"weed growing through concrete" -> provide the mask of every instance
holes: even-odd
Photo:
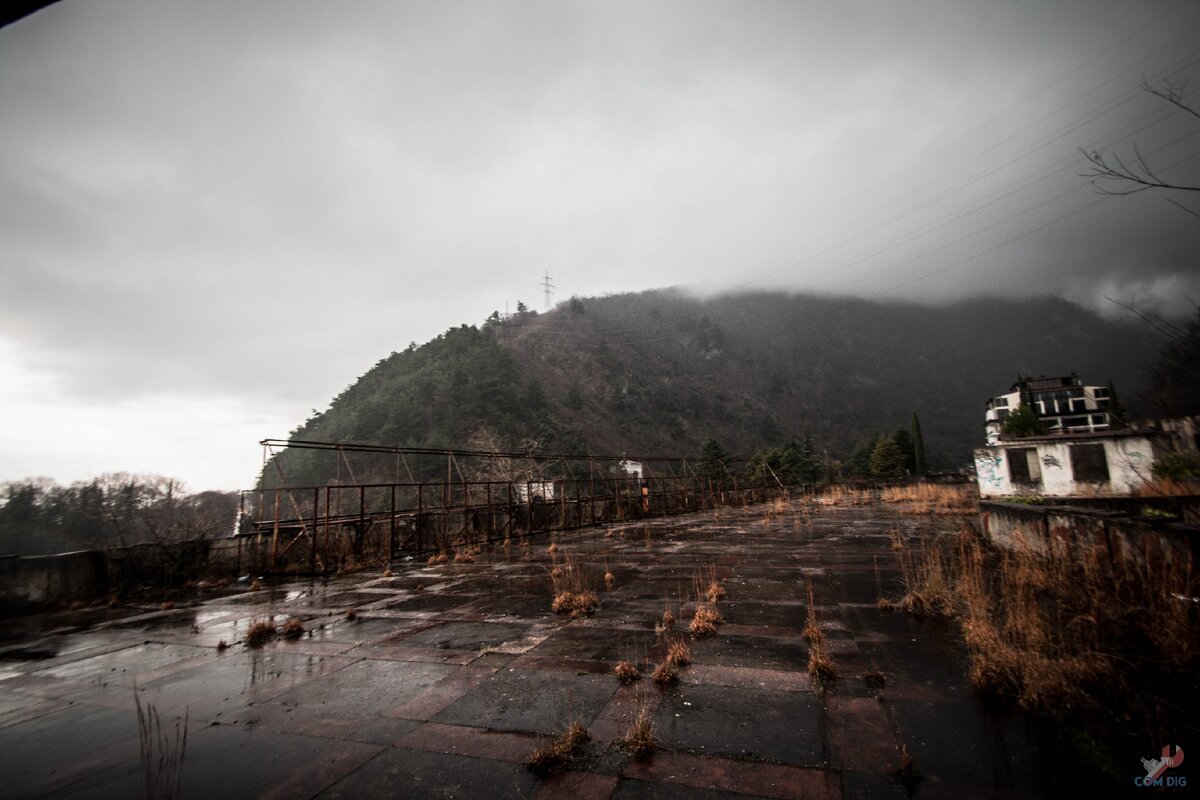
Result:
[[[898,782],[905,788],[907,793],[911,796],[922,777],[913,764],[913,760],[905,744],[901,742],[900,751],[900,762],[894,774]]]
[[[700,603],[697,607],[689,627],[689,631],[694,638],[699,639],[707,638],[715,635],[717,631],[717,626],[722,620],[715,607]]]
[[[816,617],[814,588],[811,579],[808,579],[806,588],[807,598],[807,612],[806,623],[803,633],[804,638],[811,644],[815,642],[823,642],[825,637],[824,633],[820,628]]]
[[[139,744],[146,797],[152,800],[178,798],[181,794],[181,780],[187,741],[187,727],[190,709],[185,710],[183,720],[175,720],[173,731],[164,731],[159,715],[153,704],[142,705],[136,687],[134,691],[139,731]]]
[[[647,703],[642,702],[638,704],[638,711],[625,735],[614,741],[613,745],[622,750],[634,758],[646,758],[652,756],[657,748],[652,717]]]
[[[246,639],[247,646],[255,648],[262,646],[272,639],[277,635],[277,630],[273,619],[254,621],[247,630]]]
[[[539,748],[530,755],[527,765],[529,769],[539,774],[545,774],[568,763],[591,739],[591,735],[581,721],[576,720],[571,722],[566,732],[547,746]]]
[[[554,613],[567,614],[577,617],[592,613],[599,605],[599,598],[591,588],[583,569],[571,555],[566,555],[561,562],[554,561],[550,574],[554,590],[554,597],[551,608]]]
[[[627,661],[621,661],[615,667],[614,672],[622,684],[628,684],[638,680],[642,677],[640,672],[635,664]]]
[[[808,673],[813,680],[822,683],[837,679],[837,671],[835,663],[825,650],[826,645],[824,639],[820,638],[812,641],[810,645],[808,667]]]
[[[826,652],[826,637],[817,620],[815,609],[815,593],[811,579],[808,579],[806,588],[808,604],[807,621],[803,632],[804,638],[809,642],[809,651],[808,672],[813,681],[823,683],[833,680],[837,677],[837,669],[832,659]]]
[[[298,618],[292,617],[287,620],[283,626],[281,633],[283,637],[288,640],[296,640],[302,637],[306,633],[303,621]]]
[[[657,666],[652,676],[654,682],[661,686],[668,686],[679,682],[679,671],[677,666],[668,659]]]
[[[691,662],[691,654],[690,649],[683,639],[677,639],[672,641],[667,651],[666,660],[678,667],[687,667]]]

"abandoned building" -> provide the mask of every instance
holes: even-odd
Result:
[[[1107,496],[1126,497],[1137,495],[1141,485],[1152,478],[1152,466],[1162,453],[1198,449],[1198,418],[1142,421],[1126,425],[1118,423],[1110,412],[1111,389],[1104,387],[1083,385],[1077,376],[1055,378],[1024,378],[1015,383],[1010,392],[987,401],[985,419],[987,446],[975,449],[974,458],[979,491],[982,498],[1018,496],[1073,497]],[[1047,433],[1031,436],[1011,436],[1001,433],[1003,422],[1015,408],[1028,404],[1034,411]]]
[[[1001,429],[1004,421],[1013,410],[1023,405],[1030,406],[1049,433],[1095,432],[1109,429],[1113,425],[1109,409],[1111,390],[1103,386],[1084,386],[1078,377],[1073,374],[1067,377],[1018,378],[1008,393],[994,397],[987,402],[985,417],[986,442],[989,446],[1000,443]]]

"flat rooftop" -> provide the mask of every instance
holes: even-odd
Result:
[[[176,609],[126,608],[118,619],[51,632],[27,631],[0,644],[0,760],[6,797],[133,797],[145,794],[135,697],[154,706],[165,734],[188,719],[181,782],[183,797],[840,798],[871,797],[1025,797],[1056,793],[1071,777],[1067,769],[1052,788],[1058,757],[1023,717],[989,710],[967,685],[964,649],[951,624],[878,609],[877,598],[902,594],[892,535],[914,542],[959,525],[959,518],[907,515],[886,506],[833,507],[799,504],[751,507],[572,532],[479,553],[473,563],[401,563],[324,582],[304,580],[243,589]],[[717,635],[689,642],[693,660],[674,687],[659,688],[648,677],[624,687],[612,673],[617,661],[634,661],[647,676],[664,656],[667,636],[655,629],[669,607],[685,629],[695,607],[693,576],[711,568],[726,588]],[[552,614],[552,561],[569,555],[585,566],[601,601],[594,615],[580,618]],[[531,753],[578,718],[593,738],[567,768],[542,777],[524,766]],[[807,672],[807,580],[838,679],[815,687]],[[631,758],[610,742],[624,734],[639,706],[652,713],[659,749],[651,758]],[[277,624],[297,616],[307,629],[301,638],[250,649],[243,640],[251,623],[273,616]],[[907,784],[896,777],[905,751],[922,779]],[[862,678],[882,672],[882,687]]]

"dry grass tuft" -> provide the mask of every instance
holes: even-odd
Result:
[[[255,579],[249,584],[248,591],[257,591],[263,589],[263,585],[260,580]]]
[[[615,575],[610,571],[606,571],[604,575],[604,582],[607,588],[611,589],[615,581]]]
[[[816,642],[823,642],[826,636],[819,626],[816,615],[815,608],[815,597],[814,588],[811,579],[807,579],[806,593],[807,595],[807,615],[805,628],[803,630],[803,636],[810,644]]]
[[[589,591],[581,592],[564,591],[556,594],[552,602],[552,612],[559,614],[569,614],[574,617],[578,617],[590,614],[599,606],[599,597],[593,592]]]
[[[811,642],[808,666],[808,673],[813,680],[822,683],[837,679],[837,669],[832,659],[825,651],[825,644],[823,639],[818,639]]]
[[[555,558],[550,574],[554,590],[554,597],[551,608],[554,613],[567,614],[577,617],[592,613],[600,604],[599,598],[592,588],[583,569],[573,556],[567,555],[560,562]]]
[[[665,660],[657,666],[652,676],[654,682],[661,686],[666,686],[674,684],[679,681],[679,672],[678,667],[669,660]]]
[[[175,719],[173,735],[164,731],[159,715],[152,703],[143,707],[136,689],[134,693],[139,732],[139,747],[141,758],[144,786],[147,798],[176,798],[181,796],[181,782],[183,763],[186,752],[187,730],[190,708],[186,710],[182,720]]]
[[[693,591],[697,600],[701,602],[706,601],[711,604],[715,604],[720,600],[726,598],[726,593],[717,576],[715,566],[710,566],[703,570],[696,570],[692,577]]]
[[[661,626],[663,630],[668,631],[674,630],[676,619],[674,615],[669,608],[663,611]]]
[[[552,542],[547,549],[547,553],[552,555],[556,553],[559,548],[557,543]]]
[[[475,559],[471,552],[464,550],[456,552],[453,560],[456,563],[473,563]]]
[[[625,735],[612,744],[634,758],[646,758],[653,755],[657,748],[657,743],[654,736],[653,722],[648,705],[644,704],[639,704],[638,712]]]
[[[287,620],[282,628],[281,635],[288,640],[296,640],[302,637],[306,631],[303,622],[298,618],[292,617]]]
[[[449,561],[449,557],[445,552],[432,555],[427,559],[427,565],[434,566],[447,563]]]
[[[681,639],[677,639],[671,643],[667,651],[666,660],[678,667],[687,667],[691,662],[691,652],[686,642]]]
[[[529,769],[539,774],[545,774],[568,763],[591,739],[591,735],[581,721],[576,720],[571,722],[566,732],[547,746],[539,748],[530,755],[527,765]]]
[[[382,577],[387,578],[393,577],[393,572],[389,567],[384,570]]]
[[[895,608],[895,603],[888,598],[882,596],[878,598],[877,603],[879,610],[887,612],[893,611]]]
[[[968,526],[929,543],[918,559],[901,559],[907,594],[901,606],[915,613],[946,613],[959,620],[968,647],[970,680],[976,688],[1012,697],[1021,708],[1063,714],[1075,708],[1110,704],[1113,697],[1129,697],[1141,687],[1174,681],[1187,683],[1200,665],[1200,607],[1190,599],[1200,594],[1200,580],[1185,553],[1169,558],[1156,551],[1112,554],[1107,543],[1077,543],[1068,548],[1049,543],[1040,549],[1018,541],[1011,550],[998,552],[986,546],[972,527]]]
[[[345,612],[344,617],[347,621],[356,621],[358,616],[357,609],[350,609]]]
[[[628,684],[640,679],[642,676],[636,665],[627,661],[621,661],[615,667],[614,672],[622,684]]]
[[[689,631],[694,638],[700,639],[710,637],[716,634],[716,627],[722,620],[715,607],[704,604],[698,605],[693,618],[689,626]]]
[[[975,484],[956,484],[950,485],[921,482],[906,485],[885,487],[881,493],[881,500],[886,503],[899,503],[903,514],[929,515],[973,514],[978,510],[978,490]]]
[[[247,630],[246,641],[247,646],[256,648],[262,646],[275,637],[277,633],[276,625],[272,619],[254,621]]]

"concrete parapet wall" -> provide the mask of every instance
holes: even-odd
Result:
[[[1200,526],[1164,518],[1138,515],[1127,511],[1065,506],[1045,506],[987,501],[980,501],[980,512],[984,535],[996,546],[1005,549],[1028,547],[1037,553],[1065,555],[1098,547],[1106,549],[1112,559],[1143,563],[1149,560],[1177,561],[1184,558],[1200,564]]]

